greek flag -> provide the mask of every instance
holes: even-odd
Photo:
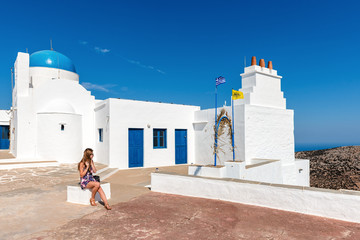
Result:
[[[221,76],[217,78],[216,79],[216,86],[217,86],[226,82],[225,78]]]

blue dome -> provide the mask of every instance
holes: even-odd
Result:
[[[62,69],[76,73],[76,70],[74,65],[71,59],[60,53],[52,50],[42,50],[44,51],[39,51],[34,53],[30,55],[30,67],[45,67]]]

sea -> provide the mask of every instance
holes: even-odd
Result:
[[[309,151],[327,149],[334,148],[344,146],[360,146],[360,143],[346,143],[340,144],[342,143],[336,144],[330,143],[332,144],[326,143],[328,144],[320,143],[315,143],[309,144],[311,143],[301,144],[297,144],[296,142],[295,147],[295,152],[304,151]]]

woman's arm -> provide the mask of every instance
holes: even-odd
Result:
[[[89,168],[89,167],[90,166],[85,164],[86,166],[85,170],[84,167],[84,163],[80,163],[80,167],[79,172],[80,170],[80,176],[81,178],[85,176]]]
[[[97,171],[97,169],[96,168],[93,160],[91,160],[91,164],[93,172],[94,173],[98,172]]]

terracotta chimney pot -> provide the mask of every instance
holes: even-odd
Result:
[[[259,67],[265,67],[265,63],[264,59],[260,59],[259,65],[261,66]]]
[[[272,61],[269,61],[268,63],[268,67],[269,69],[273,69]]]
[[[251,65],[257,65],[256,62],[256,57],[254,56],[252,56]]]

